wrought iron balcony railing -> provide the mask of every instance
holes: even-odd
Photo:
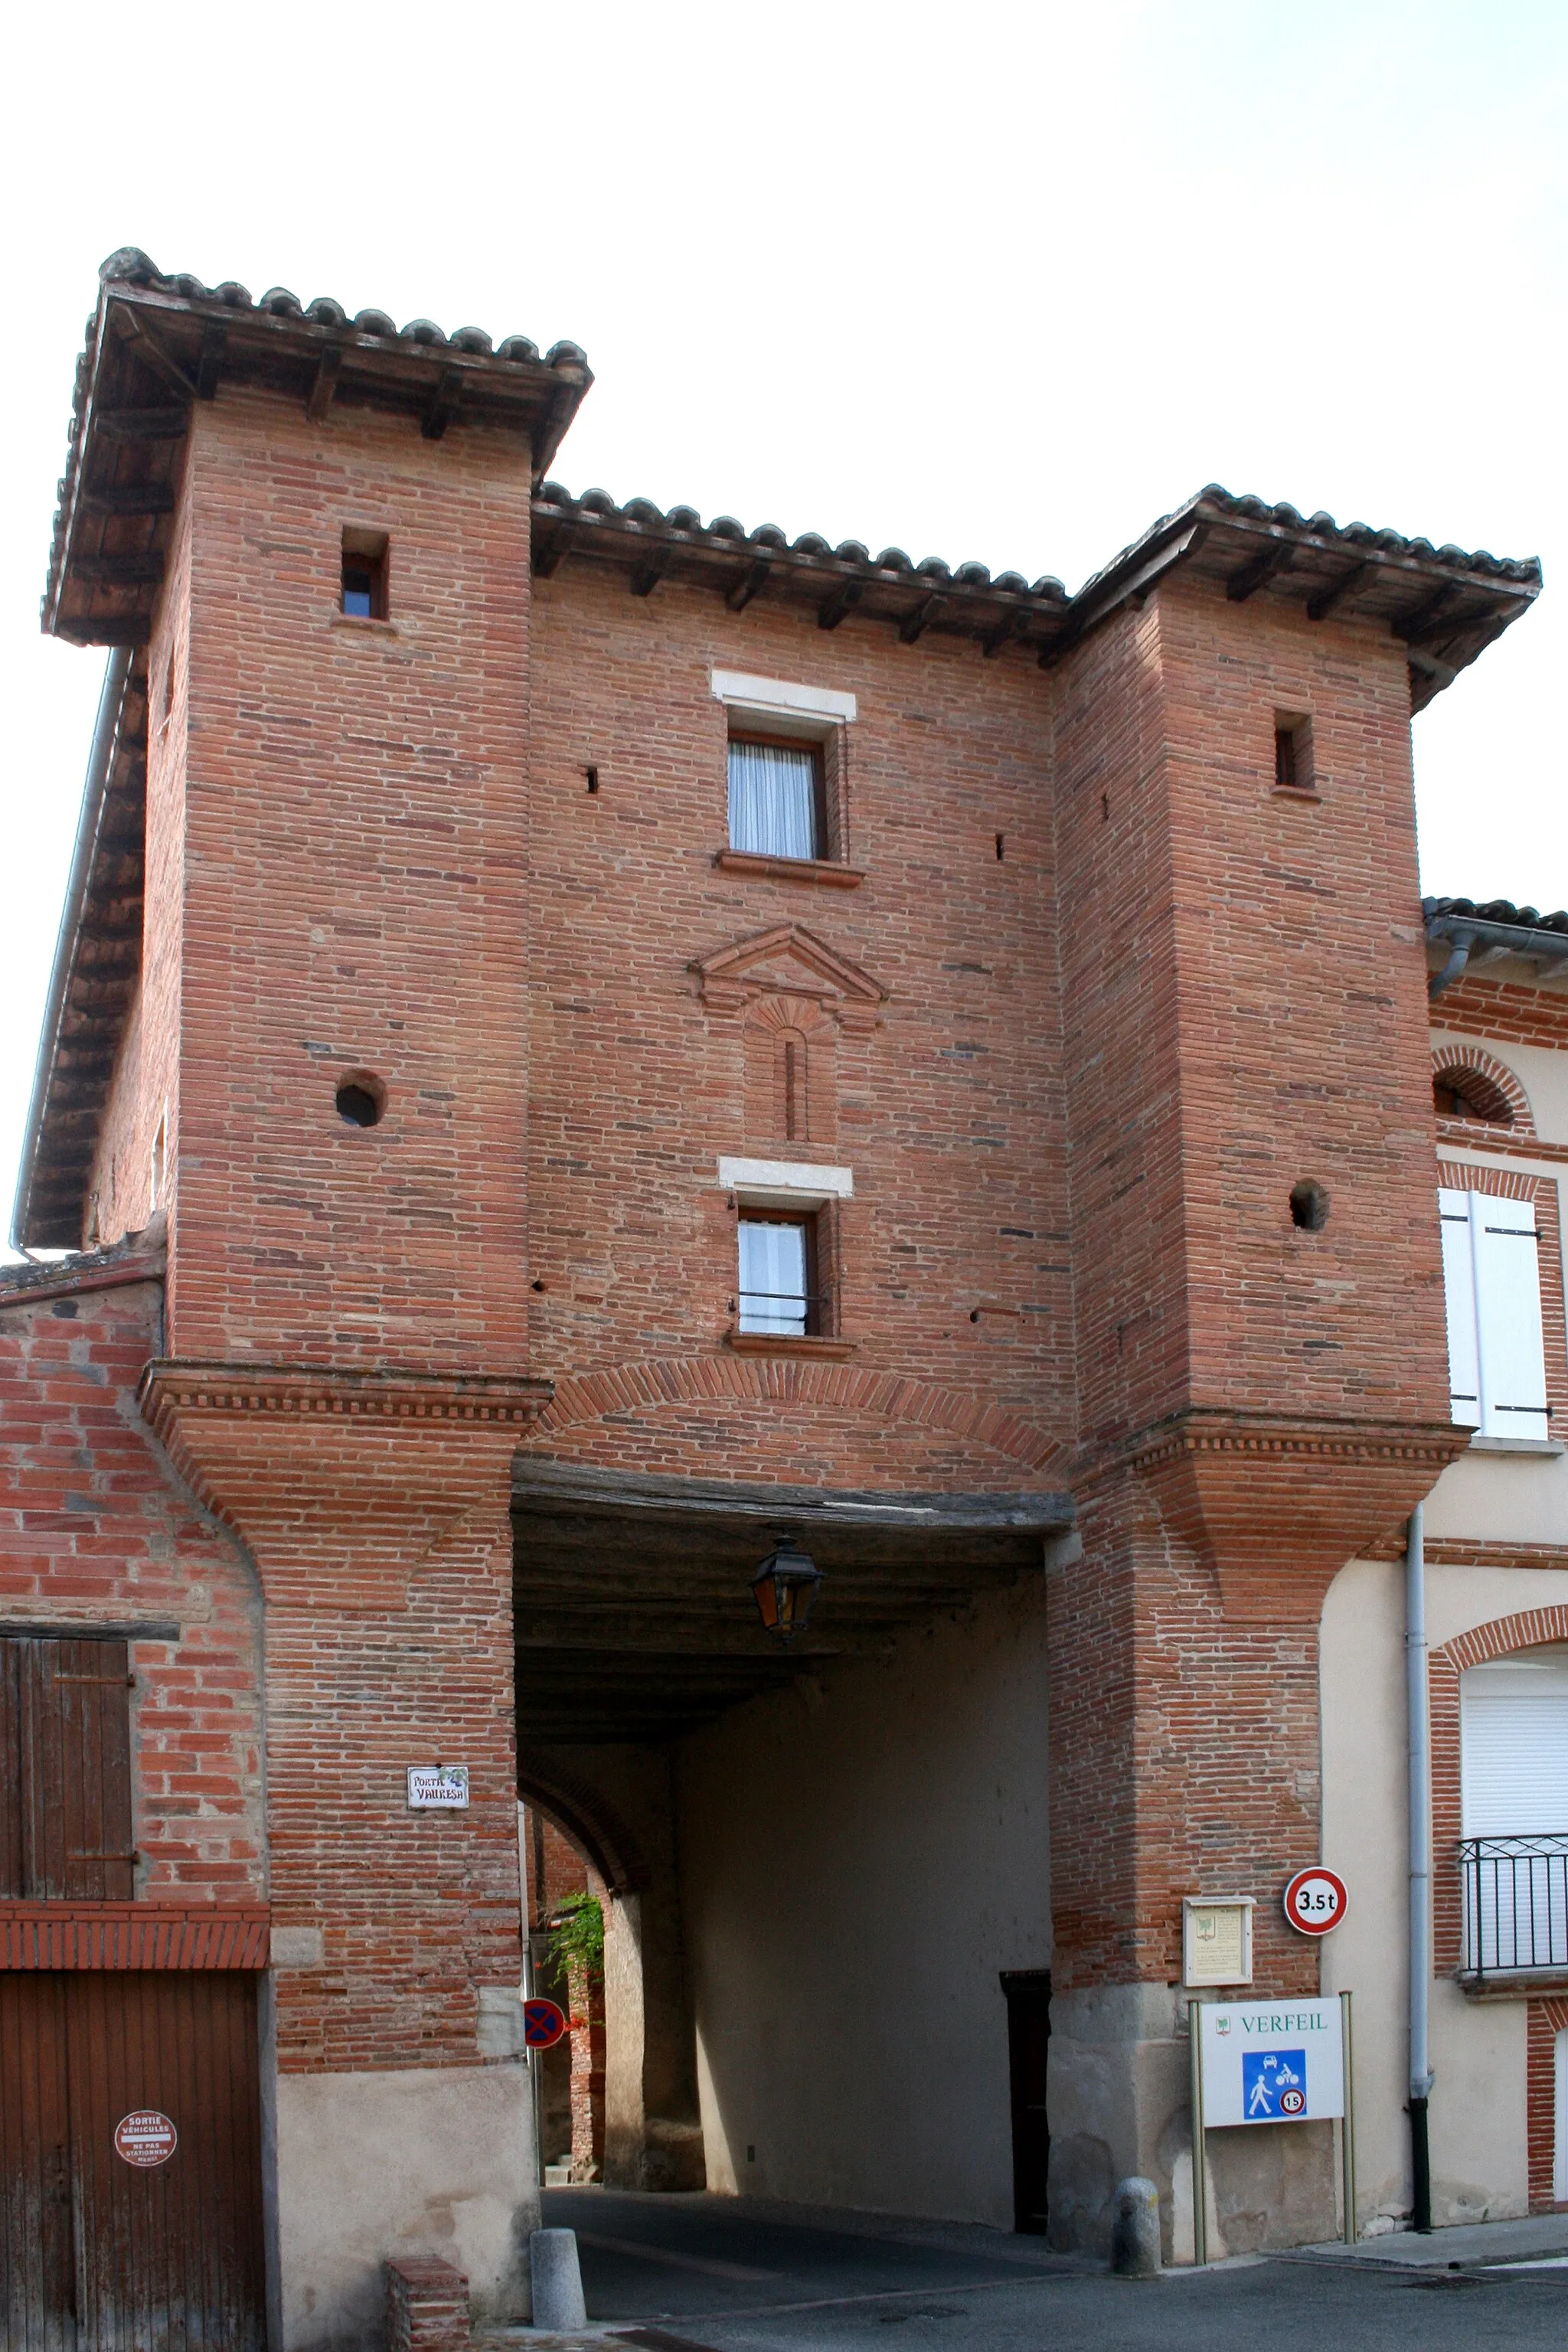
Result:
[[[1492,1976],[1568,1971],[1568,1832],[1552,1835],[1477,1837],[1459,1842],[1464,1927],[1462,1975],[1478,1981]]]

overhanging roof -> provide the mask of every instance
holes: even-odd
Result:
[[[929,634],[977,641],[988,656],[1030,652],[1047,669],[1117,611],[1178,569],[1240,603],[1259,595],[1321,623],[1332,615],[1384,628],[1403,646],[1411,674],[1412,709],[1419,709],[1529,606],[1542,584],[1539,560],[1501,559],[1313,514],[1209,486],[1158,522],[1070,596],[1057,578],[990,573],[984,564],[911,558],[895,546],[874,556],[857,541],[834,545],[811,531],[791,541],[773,524],[749,530],[729,516],[704,522],[695,509],[680,505],[665,513],[643,498],[619,506],[602,489],[578,496],[547,481],[534,499],[533,571],[543,577],[580,560],[618,566],[634,595],[650,596],[666,579],[710,588],[738,612],[760,596],[809,609],[825,630],[847,621],[882,623],[910,645]]]
[[[428,320],[414,320],[399,330],[387,313],[365,309],[351,320],[342,304],[323,296],[304,306],[287,289],[272,288],[257,301],[237,282],[209,288],[190,275],[164,276],[139,249],[125,247],[101,265],[100,299],[78,366],[67,472],[62,481],[42,614],[45,631],[83,643],[142,645],[149,635],[165,565],[183,452],[193,407],[228,383],[261,386],[297,400],[311,417],[325,418],[334,405],[405,413],[426,437],[439,438],[458,420],[509,425],[531,436],[536,479],[548,465],[593,377],[576,344],[559,341],[543,358],[527,337],[509,336],[497,347],[483,330],[468,326],[449,336]]]

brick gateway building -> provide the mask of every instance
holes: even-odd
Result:
[[[442,2255],[466,2273],[479,2312],[518,2311],[534,2154],[518,2033],[521,1795],[566,1831],[607,1893],[605,2156],[609,2178],[1045,2226],[1063,2243],[1099,2242],[1118,2176],[1157,2179],[1178,2253],[1191,2186],[1180,1929],[1185,1895],[1255,1895],[1257,1986],[1316,1991],[1323,1958],[1279,1916],[1278,1890],[1322,1844],[1319,1620],[1344,1564],[1380,1549],[1468,1440],[1449,1416],[1409,719],[1537,593],[1540,570],[1205,490],[1070,597],[1058,585],[562,491],[544,476],[591,378],[581,352],[165,276],[130,249],[108,261],[79,371],[44,625],[110,652],[16,1213],[21,1244],[81,1254],[6,1275],[1,1317],[9,1475],[1,1693],[19,1791],[6,1851],[4,2057],[35,2087],[5,2102],[14,2342],[68,2305],[84,2329],[178,2303],[213,2342],[373,2343],[385,2256]],[[1335,2226],[1329,2126],[1216,2141],[1216,2211],[1236,2242],[1297,2242]],[[783,1648],[747,1590],[783,1532],[824,1572],[807,1633]],[[169,2113],[182,2149],[143,2170],[103,2152],[121,2106]],[[413,1808],[408,1771],[462,1767],[467,1805]]]

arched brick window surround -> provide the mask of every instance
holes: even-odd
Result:
[[[1506,1125],[1510,1135],[1532,1139],[1536,1133],[1530,1100],[1518,1076],[1495,1055],[1468,1043],[1455,1043],[1435,1047],[1432,1055],[1434,1082],[1444,1078],[1459,1091],[1470,1093],[1479,1106],[1506,1112]],[[1438,1116],[1439,1135],[1447,1139],[1464,1134],[1473,1136],[1479,1122]],[[1468,1088],[1458,1083],[1466,1078],[1474,1082]]]
[[[1435,1973],[1450,1974],[1458,1967],[1463,1945],[1459,1879],[1455,1863],[1461,1825],[1459,1752],[1459,1676],[1465,1670],[1542,1644],[1568,1643],[1567,1603],[1522,1612],[1487,1622],[1433,1651],[1429,1662],[1431,1708],[1435,1882]],[[1556,2032],[1568,2027],[1568,1992],[1529,2000],[1527,2006],[1527,2149],[1529,2201],[1531,2211],[1552,2210],[1555,2103],[1554,2042]]]

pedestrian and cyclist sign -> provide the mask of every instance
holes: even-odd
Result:
[[[1191,2013],[1201,2021],[1204,2122],[1209,2127],[1342,2118],[1345,2110],[1342,2026],[1339,2000],[1302,1997],[1278,2001],[1195,2004]]]

